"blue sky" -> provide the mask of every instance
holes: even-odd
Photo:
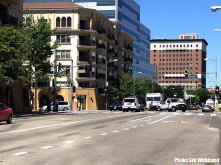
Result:
[[[211,11],[211,6],[221,6],[221,0],[134,0],[140,5],[141,11],[141,22],[151,30],[151,38],[157,38],[178,39],[180,33],[198,33],[198,39],[204,39],[208,42],[207,53],[207,58],[215,59],[217,56],[218,64],[218,79],[221,83],[221,47],[221,32],[214,32],[214,29],[221,29],[221,10],[214,12]],[[215,63],[211,61],[207,61],[207,72],[215,72]],[[210,78],[207,78],[207,87],[213,86],[214,88],[214,83],[210,82]],[[210,77],[215,79],[215,75],[211,74]]]

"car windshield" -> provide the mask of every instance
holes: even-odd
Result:
[[[171,99],[171,102],[179,102],[179,100],[177,99]]]
[[[147,101],[153,101],[153,97],[147,97]]]
[[[154,100],[152,101],[160,101],[160,97],[154,97]]]
[[[131,103],[135,102],[134,99],[125,99],[124,102],[128,102]]]

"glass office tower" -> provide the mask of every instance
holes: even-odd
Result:
[[[111,21],[118,22],[117,26],[118,30],[123,30],[127,32],[129,34],[135,39],[134,44],[134,52],[133,69],[134,73],[137,77],[146,75],[151,77],[151,78],[155,80],[155,66],[151,64],[150,63],[150,30],[140,22],[140,6],[133,0],[25,0],[25,2],[48,2],[55,1],[53,2],[60,1],[72,1],[86,8],[96,9],[97,10],[101,13],[108,17]],[[142,73],[140,74],[137,73]]]

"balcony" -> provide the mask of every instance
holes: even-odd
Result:
[[[133,47],[132,47],[128,44],[126,47],[126,49],[133,51]]]
[[[96,72],[88,72],[86,73],[78,73],[77,77],[76,78],[77,81],[95,81],[96,80],[95,73]]]
[[[78,44],[78,48],[83,49],[95,49],[96,47],[96,42],[94,41],[90,41],[80,40]]]
[[[96,30],[96,27],[95,26],[91,26],[91,25],[86,23],[82,23],[78,25],[78,28],[81,30],[88,30],[86,31],[92,30]]]
[[[115,41],[115,45],[118,45],[118,41],[116,39]]]
[[[97,58],[97,59],[96,63],[99,64],[105,64],[106,60],[105,59]]]
[[[97,32],[100,34],[105,34],[106,36],[106,31],[103,27],[102,29],[98,29]]]
[[[114,76],[108,76],[107,79],[109,81],[115,81],[115,80]]]
[[[124,60],[126,62],[133,62],[133,58],[129,57],[125,57]]]
[[[105,79],[105,74],[99,73],[97,73],[96,78],[99,79]]]
[[[18,27],[18,19],[7,14],[3,15],[0,15],[0,25],[6,25],[4,24],[12,25],[16,27]]]

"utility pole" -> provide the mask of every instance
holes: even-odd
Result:
[[[215,80],[215,86],[216,88],[218,84],[217,75],[217,56],[215,59],[216,67]],[[218,99],[216,93],[215,95],[215,107],[219,106],[218,105]]]
[[[56,97],[57,96],[56,85],[56,81],[57,67],[56,63],[57,61],[56,60],[57,56],[56,58],[57,54],[57,50],[55,47],[54,56],[54,102],[53,111],[57,112],[57,104],[56,106],[57,102]]]
[[[107,62],[108,64],[107,60],[107,56],[106,55],[105,69],[105,90],[108,86],[107,77]],[[105,101],[106,99],[105,103],[106,101],[105,106],[105,110],[107,110],[108,109],[107,104],[108,99],[107,96],[107,91],[105,94]]]

